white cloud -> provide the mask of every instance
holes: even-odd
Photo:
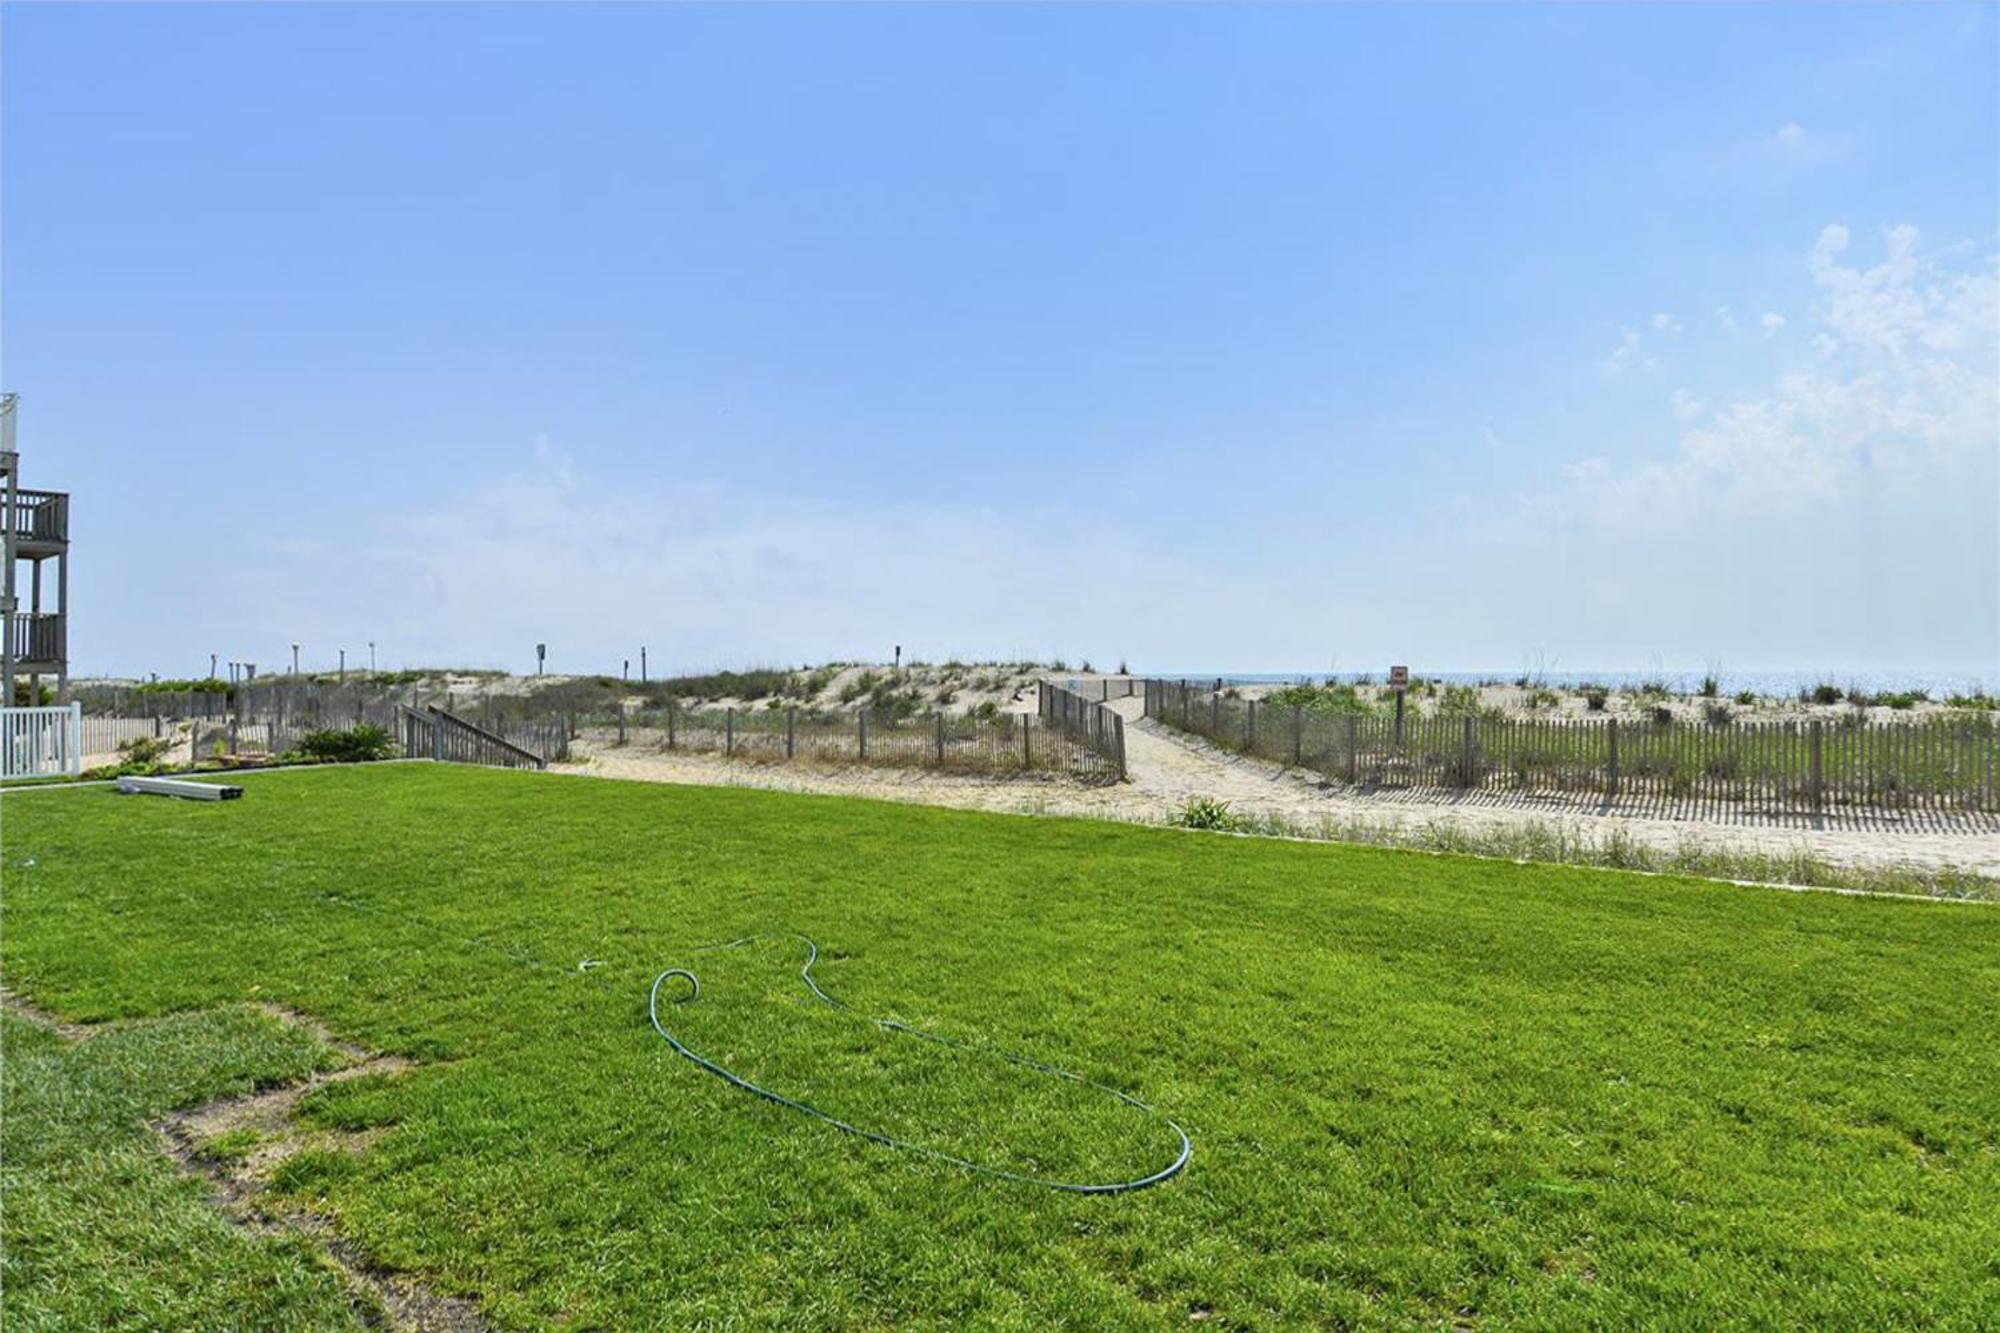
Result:
[[[539,434],[535,440],[533,452],[535,460],[549,478],[565,490],[573,485],[575,477],[573,461],[570,456],[554,448],[546,434]]]
[[[1732,335],[1738,332],[1738,324],[1730,307],[1726,305],[1717,308],[1715,312],[1716,319],[1725,332]]]
[[[1669,337],[1678,337],[1682,331],[1682,326],[1679,321],[1667,312],[1658,312],[1653,315],[1650,322],[1655,330],[1663,333]]]
[[[1785,328],[1787,322],[1784,316],[1775,312],[1766,312],[1761,316],[1760,323],[1764,337],[1769,339]]]
[[[1811,131],[1794,120],[1785,123],[1772,132],[1738,144],[1731,155],[1735,161],[1766,170],[1773,169],[1805,170],[1848,157],[1854,152],[1857,143],[1852,136]]]
[[[1884,231],[1886,258],[1873,268],[1844,267],[1840,262],[1852,240],[1847,227],[1833,224],[1823,230],[1812,256],[1813,277],[1822,294],[1827,331],[1852,347],[1885,352],[1898,359],[1919,351],[1954,353],[1992,347],[1994,269],[1991,263],[1971,271],[1948,271],[1918,255],[1918,229],[1903,223]]]
[[[1638,370],[1648,370],[1657,367],[1657,362],[1643,354],[1641,334],[1636,330],[1628,328],[1622,331],[1619,341],[1612,351],[1596,360],[1595,367],[1600,376],[1615,379]]]
[[[1801,663],[1807,645],[1823,644],[1829,660],[1991,667],[2000,656],[2000,382],[1993,349],[2000,343],[2000,284],[1994,259],[1924,253],[1914,227],[1885,231],[1882,258],[1871,266],[1849,261],[1847,229],[1827,227],[1802,267],[1813,284],[1807,343],[1762,391],[1723,395],[1707,406],[1686,387],[1671,400],[1681,427],[1675,448],[1650,460],[1572,464],[1488,535],[1518,566],[1552,559],[1579,578],[1538,641],[1559,647],[1564,633],[1597,645],[1649,632],[1677,643],[1706,642],[1746,662]],[[1774,312],[1759,321],[1768,333],[1788,326]]]

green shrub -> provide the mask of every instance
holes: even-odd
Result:
[[[1754,691],[1746,689],[1738,692],[1734,697],[1734,702],[1741,707],[1753,707],[1757,702],[1757,696]]]
[[[362,724],[346,729],[323,728],[307,733],[300,741],[297,752],[309,758],[327,762],[365,762],[389,758],[394,751],[390,734],[383,728],[370,724]]]
[[[1703,677],[1699,691],[1701,697],[1711,699],[1719,698],[1720,692],[1720,683],[1716,676],[1710,674]]]
[[[1234,832],[1246,831],[1253,826],[1253,822],[1233,812],[1228,802],[1208,797],[1190,798],[1172,817],[1170,823],[1174,826],[1191,829]]]
[[[1800,701],[1818,705],[1832,705],[1840,702],[1844,693],[1838,686],[1824,682],[1808,688],[1801,688]]]
[[[1265,698],[1269,705],[1284,708],[1300,708],[1310,712],[1339,715],[1344,714],[1368,715],[1375,711],[1374,707],[1362,699],[1354,686],[1343,684],[1312,685],[1299,684],[1275,690]]]
[[[115,763],[99,766],[82,772],[81,777],[85,780],[106,780],[124,776],[154,776],[173,771],[173,767],[164,760],[172,742],[164,739],[141,737],[122,742],[118,747],[119,760]]]
[[[170,742],[163,738],[147,737],[138,737],[123,742],[117,747],[123,763],[149,764],[162,759],[170,748]]]

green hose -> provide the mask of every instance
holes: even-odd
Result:
[[[1144,1177],[1103,1183],[1077,1183],[1041,1178],[986,1165],[852,1124],[817,1108],[754,1083],[690,1049],[660,1022],[659,997],[662,984],[676,977],[689,982],[689,993],[675,1003],[691,1003],[700,997],[700,983],[690,969],[672,968],[658,974],[649,989],[648,1014],[654,1030],[681,1056],[736,1087],[781,1106],[803,1113],[840,1131],[889,1148],[910,1152],[988,1177],[1071,1193],[1101,1195],[1131,1192],[1159,1184],[1182,1172],[1192,1157],[1192,1144],[1185,1130],[1158,1110],[1127,1094],[1068,1071],[1015,1054],[979,1047],[893,1020],[857,1015],[881,1028],[959,1050],[983,1054],[1103,1092],[1166,1124],[1180,1140],[1179,1153],[1169,1165]],[[794,938],[805,944],[808,955],[799,975],[817,1000],[846,1013],[856,1012],[825,992],[811,974],[819,953],[815,941],[804,935],[788,932],[781,935],[756,935],[705,947],[697,952],[732,948],[770,938]]]

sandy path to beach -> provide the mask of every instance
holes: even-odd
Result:
[[[1534,822],[1561,825],[1581,836],[1601,837],[1612,827],[1646,844],[1669,850],[1690,841],[1711,848],[1778,856],[1803,851],[1838,864],[1954,867],[2000,877],[2000,820],[1976,828],[1884,821],[1821,829],[1761,822],[1745,812],[1698,819],[1677,811],[1593,811],[1569,804],[1480,795],[1444,798],[1410,793],[1364,794],[1320,784],[1314,775],[1219,750],[1141,718],[1139,698],[1111,703],[1126,719],[1128,783],[1092,787],[1054,778],[1001,780],[912,770],[757,763],[653,750],[606,748],[578,754],[582,762],[558,767],[606,777],[677,783],[732,785],[890,799],[974,809],[1089,816],[1160,824],[1192,798],[1224,800],[1241,815],[1277,816],[1309,827],[1360,820],[1378,828],[1444,825],[1474,830]]]

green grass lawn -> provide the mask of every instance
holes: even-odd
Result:
[[[275,1189],[324,1213],[373,1262],[475,1300],[504,1327],[875,1326],[1285,1327],[1992,1326],[2000,1322],[2000,916],[1992,907],[1794,894],[1612,873],[821,798],[402,765],[245,776],[241,802],[194,804],[76,789],[8,796],[1,808],[6,984],[69,1020],[135,1020],[75,1046],[7,1025],[7,1325],[265,1327],[348,1317],[307,1248],[230,1233],[145,1142],[145,1118],[239,1087],[298,1075],[326,1053],[240,1004],[273,1001],[319,1018],[341,1038],[420,1062],[411,1073],[321,1087],[302,1112],[320,1127],[384,1130],[366,1153],[306,1152],[280,1169]],[[810,1000],[792,941],[700,955],[696,945],[786,929],[818,939],[821,984],[856,1008],[1045,1059],[1145,1099],[1189,1128],[1196,1156],[1182,1177],[1138,1194],[1082,1198],[993,1181],[864,1143],[733,1089],[675,1056],[645,1023],[645,987],[662,967],[693,966],[704,995],[667,1016],[692,1047],[838,1115],[1006,1168],[1081,1180],[1144,1174],[1173,1158],[1171,1131],[1101,1093],[886,1032]]]

